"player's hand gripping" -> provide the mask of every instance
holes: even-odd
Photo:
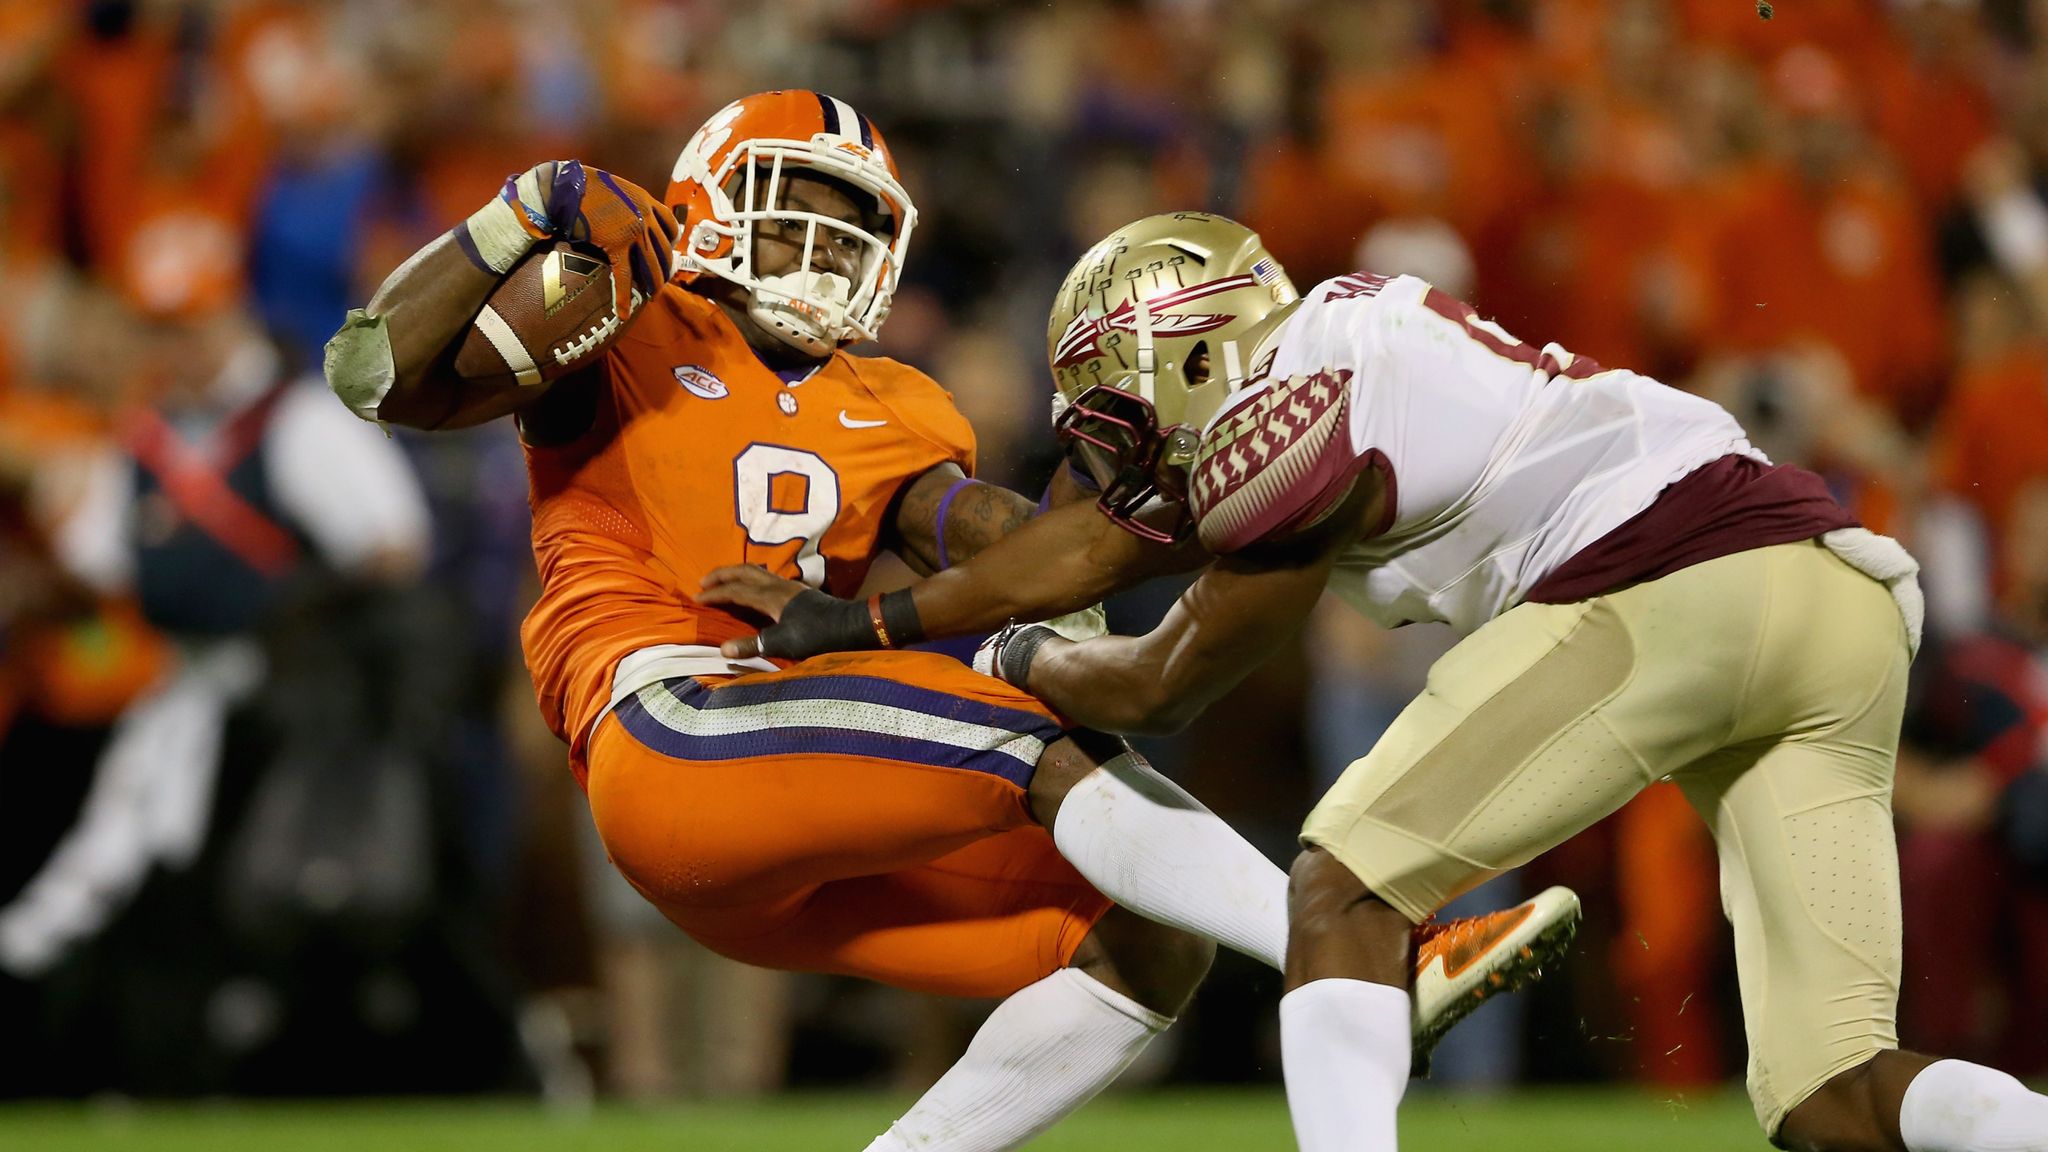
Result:
[[[800,660],[826,652],[875,649],[887,646],[867,603],[843,600],[752,565],[736,565],[717,568],[705,576],[697,601],[710,605],[745,608],[775,621],[755,636],[726,641],[721,650],[730,659],[765,657]]]
[[[840,599],[750,564],[717,568],[705,576],[696,600],[707,605],[744,608],[775,621],[755,636],[726,641],[721,653],[730,659],[765,657],[800,660],[828,652],[902,647],[924,639],[910,589],[888,592],[863,602]],[[1076,641],[1106,634],[1106,618],[1100,604],[1037,624],[1023,625]],[[1014,624],[989,642],[1022,630]],[[976,668],[994,676],[990,670],[977,657]]]
[[[601,248],[611,265],[615,307],[621,317],[629,317],[667,281],[680,228],[671,211],[638,185],[573,160],[548,161],[507,179],[499,194],[456,229],[458,242],[477,265],[502,276],[533,246],[547,239],[564,239]]]

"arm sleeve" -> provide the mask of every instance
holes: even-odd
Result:
[[[429,549],[430,519],[422,489],[403,451],[375,426],[361,422],[311,384],[296,386],[281,400],[269,433],[266,456],[267,475],[281,508],[326,560],[344,572],[357,571],[378,555],[398,554],[424,558]]]

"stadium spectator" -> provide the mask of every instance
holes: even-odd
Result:
[[[2007,541],[2006,581],[1994,630],[1951,638],[1923,657],[1917,698],[1909,716],[1896,785],[1908,965],[1940,977],[1912,980],[1903,991],[1902,1033],[1913,1042],[1998,1060],[2021,1076],[2048,1072],[2048,1002],[2026,959],[2048,953],[2048,882],[2037,864],[2048,857],[2048,843],[2033,811],[2048,773],[2048,481],[2036,481],[2020,493]]]
[[[1726,189],[1715,196],[1721,212],[1713,275],[1720,287],[1717,336],[1738,350],[1755,351],[1802,338],[1830,343],[1846,359],[1855,389],[1887,405],[1908,425],[1924,424],[1938,398],[1943,326],[1925,240],[1927,226],[1910,194],[1871,150],[1847,64],[1835,55],[1810,44],[1788,48],[1771,66],[1771,84],[1784,113],[1782,154],[1726,178]]]
[[[203,884],[184,880],[130,916],[127,903],[154,875],[185,873],[199,858],[217,859],[236,828],[215,829],[214,813],[237,814],[238,790],[262,767],[230,730],[230,718],[283,676],[261,638],[321,569],[351,580],[398,584],[414,578],[425,556],[428,524],[417,486],[397,449],[333,408],[318,385],[290,375],[245,306],[235,234],[205,217],[166,218],[131,237],[119,280],[142,342],[133,359],[135,402],[120,408],[111,434],[77,464],[77,491],[51,535],[52,554],[72,579],[104,596],[132,596],[150,627],[176,643],[176,664],[126,707],[96,761],[74,825],[0,914],[0,964],[19,978],[42,978],[119,920],[148,926],[155,918],[215,924],[216,932],[157,936],[163,926],[137,928],[127,946],[148,940],[148,951],[113,959],[100,968],[117,1019],[104,1068],[77,1070],[80,1087],[227,1086],[209,1060],[166,1066],[149,1057],[166,1039],[154,1033],[169,1020],[197,1027],[212,997],[233,991],[219,964],[227,920],[216,918],[211,867]],[[131,1018],[117,1009],[119,994],[154,980],[190,980],[183,994]],[[256,1039],[214,1019],[211,1038],[215,1051],[253,1047]],[[340,468],[358,478],[346,492],[325,483]],[[336,662],[328,692],[349,683]]]
[[[1962,361],[1950,396],[1932,433],[1931,464],[1935,486],[1973,511],[1985,528],[1987,556],[2005,557],[2020,496],[2030,484],[2048,478],[2048,438],[2040,433],[2048,424],[2048,344],[2009,280],[1986,270],[1960,283],[1955,295],[1969,341],[1962,348]],[[1994,572],[1996,586],[2008,579],[2001,564]]]

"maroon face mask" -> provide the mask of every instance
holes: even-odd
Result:
[[[1064,448],[1100,488],[1099,510],[1117,526],[1146,540],[1175,544],[1189,536],[1194,522],[1185,504],[1186,469],[1167,463],[1165,448],[1177,438],[1192,435],[1183,425],[1160,428],[1153,405],[1141,397],[1104,384],[1085,390],[1059,417],[1055,431]],[[1140,511],[1157,499],[1165,502],[1174,513],[1165,527],[1137,519]]]

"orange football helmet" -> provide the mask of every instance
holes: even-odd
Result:
[[[875,337],[890,308],[917,213],[899,180],[893,157],[872,122],[841,99],[805,90],[779,90],[748,96],[731,103],[708,120],[681,151],[665,199],[682,223],[683,239],[677,250],[677,272],[685,281],[709,274],[747,289],[752,317],[787,343],[814,356],[824,356],[840,345]],[[888,227],[874,230],[816,213],[782,207],[783,182],[797,172],[829,177],[873,198],[875,211]],[[753,266],[755,224],[764,219],[802,222],[806,244],[796,272],[759,276]],[[862,254],[854,280],[811,268],[814,245],[850,238],[861,242]]]

